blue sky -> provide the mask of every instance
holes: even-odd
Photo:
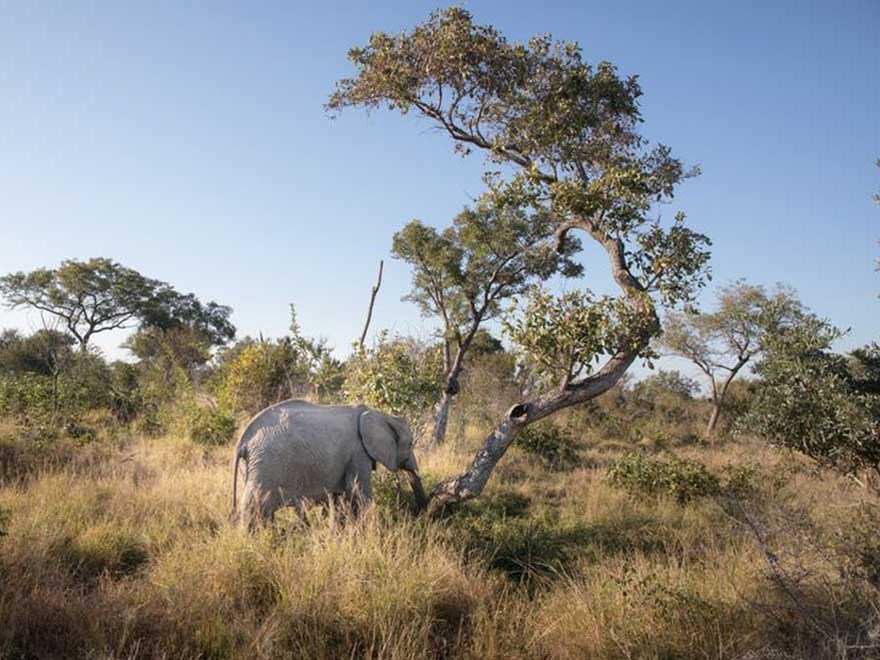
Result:
[[[68,1],[4,3],[0,28],[0,273],[55,265],[63,259],[107,256],[201,297],[231,305],[240,334],[279,335],[286,330],[291,301],[307,334],[326,336],[343,355],[359,333],[378,260],[388,256],[392,233],[413,217],[441,226],[481,190],[481,159],[456,157],[448,140],[422,122],[385,113],[348,112],[331,121],[322,106],[337,79],[351,72],[345,53],[375,30],[401,31],[424,19],[437,4],[422,2],[89,3]],[[712,237],[715,283],[743,277],[757,283],[794,285],[810,308],[853,331],[841,348],[880,338],[880,274],[873,271],[880,235],[880,208],[870,198],[880,187],[880,35],[880,3],[875,0],[743,2],[553,1],[530,3],[473,0],[464,4],[478,21],[493,24],[514,41],[540,31],[581,43],[588,61],[611,60],[625,73],[641,76],[646,137],[671,145],[679,157],[702,168],[702,176],[685,184],[664,216],[684,209],[694,226]],[[406,267],[390,261],[372,326],[428,337],[433,326],[400,298],[409,287]],[[585,255],[588,276],[604,277],[605,261],[592,250]],[[29,327],[26,315],[1,310],[0,326]],[[111,357],[121,356],[120,336],[105,336],[99,343]]]

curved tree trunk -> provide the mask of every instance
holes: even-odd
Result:
[[[615,385],[660,329],[660,322],[653,305],[640,282],[630,272],[627,264],[625,247],[621,239],[603,232],[587,218],[580,217],[561,226],[557,233],[557,249],[561,246],[566,234],[573,229],[584,230],[603,247],[608,257],[612,276],[624,295],[633,296],[629,303],[640,308],[647,314],[646,323],[638,332],[633,342],[610,357],[599,371],[581,381],[574,383],[567,382],[535,400],[521,403],[512,407],[501,422],[488,436],[466,470],[460,475],[445,479],[432,490],[427,512],[436,512],[447,504],[469,500],[481,494],[496,466],[521,430],[526,426],[565,408],[594,399]]]
[[[614,386],[623,375],[638,355],[638,349],[619,353],[611,358],[600,371],[585,380],[566,388],[558,388],[540,398],[513,406],[502,421],[488,436],[468,467],[462,474],[442,481],[432,490],[428,512],[434,512],[446,505],[455,502],[462,502],[476,497],[482,493],[495,467],[521,430],[530,424],[565,408],[594,399]]]

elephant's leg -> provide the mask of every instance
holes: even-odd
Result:
[[[246,487],[242,497],[241,508],[240,521],[249,531],[253,531],[262,518],[262,513],[260,503],[260,495],[259,490],[253,482],[249,482]]]
[[[276,510],[282,505],[282,497],[275,489],[262,493],[260,500],[260,515],[263,521],[269,522],[273,521]]]
[[[348,470],[345,475],[345,493],[351,507],[353,516],[357,517],[363,507],[372,501],[371,479],[372,471],[372,467],[368,464],[366,467],[362,466],[353,467]]]

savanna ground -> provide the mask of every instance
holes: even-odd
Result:
[[[207,447],[174,437],[147,438],[121,433],[115,440],[75,446],[72,442],[35,443],[10,424],[2,429],[0,507],[0,657],[185,658],[834,658],[871,657],[878,652],[879,508],[870,492],[797,456],[756,441],[674,442],[641,448],[643,459],[620,459],[637,448],[631,443],[568,432],[520,444],[507,453],[484,496],[435,518],[412,518],[391,474],[377,471],[377,505],[354,524],[340,511],[316,507],[301,518],[289,513],[253,535],[229,524],[232,446]],[[418,455],[428,483],[460,470],[482,438],[479,423],[454,417],[447,445]]]

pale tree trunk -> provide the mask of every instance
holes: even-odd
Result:
[[[567,383],[534,400],[514,405],[486,439],[466,470],[459,475],[445,479],[433,488],[427,512],[436,512],[447,504],[466,501],[480,495],[488,482],[495,467],[504,455],[520,431],[528,425],[568,407],[594,399],[615,385],[660,329],[659,319],[644,288],[628,269],[625,247],[621,239],[605,234],[588,219],[579,218],[560,227],[557,233],[557,250],[561,245],[567,232],[573,229],[583,229],[606,250],[613,278],[625,295],[631,296],[630,304],[641,307],[648,318],[632,344],[612,355],[599,371],[577,383]]]
[[[465,337],[459,341],[454,360],[450,363],[449,351],[447,346],[445,357],[445,362],[447,369],[443,393],[440,400],[435,407],[434,416],[434,424],[431,437],[431,446],[437,446],[444,442],[448,426],[448,418],[453,398],[459,393],[460,389],[459,379],[463,369],[464,357],[482,321],[482,313],[480,313]]]
[[[632,351],[618,354],[611,358],[598,373],[566,389],[559,388],[536,400],[517,404],[509,410],[502,421],[486,438],[482,447],[462,474],[443,481],[432,490],[429,511],[435,511],[449,503],[466,501],[481,494],[495,468],[521,430],[526,426],[565,408],[597,397],[614,386],[636,358],[638,351]]]
[[[721,403],[718,399],[714,400],[712,409],[705,432],[705,436],[708,438],[714,437],[714,432],[720,413]]]
[[[449,392],[444,391],[440,401],[436,404],[434,414],[434,423],[431,436],[431,445],[439,445],[444,441],[448,425],[448,418],[453,396]]]
[[[57,416],[59,405],[58,397],[59,391],[59,375],[60,375],[57,371],[52,374],[53,378],[52,387],[53,414],[53,418]]]
[[[718,389],[713,376],[712,387],[712,399],[713,407],[706,427],[705,436],[708,439],[714,439],[717,424],[730,384],[739,372],[748,361],[748,358],[741,358],[734,367],[730,368],[730,373]]]

